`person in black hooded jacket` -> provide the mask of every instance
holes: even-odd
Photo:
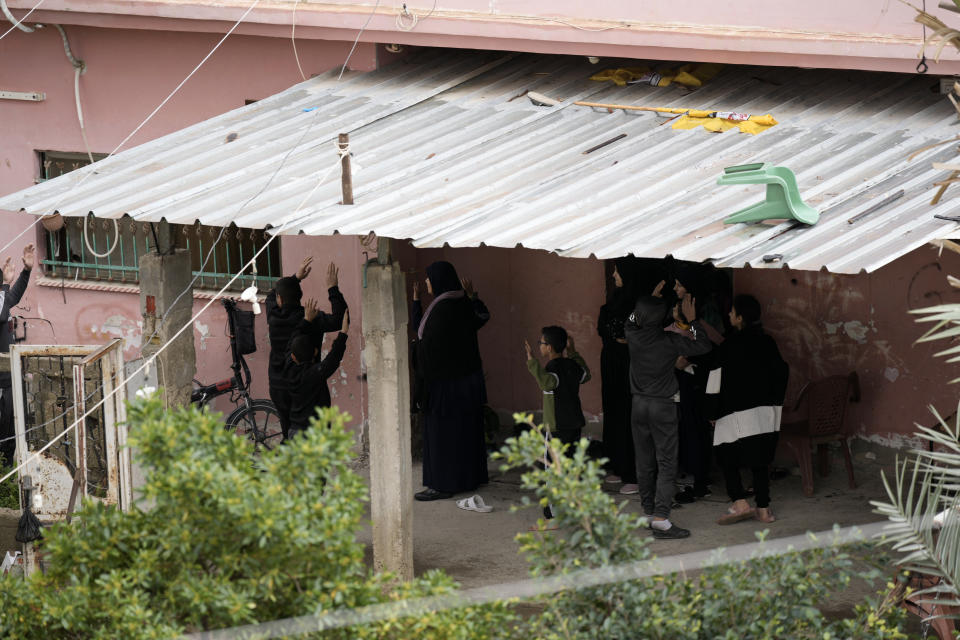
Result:
[[[290,435],[291,385],[284,373],[285,364],[288,358],[291,341],[304,317],[304,308],[301,303],[302,293],[300,282],[308,276],[311,271],[312,256],[303,260],[295,276],[282,277],[267,295],[265,300],[270,346],[268,372],[270,396],[277,410],[284,439]],[[318,350],[322,347],[324,333],[338,330],[342,326],[343,315],[347,307],[346,302],[338,287],[338,269],[332,261],[328,268],[326,285],[331,306],[331,313],[318,312],[317,318],[309,324],[310,330],[309,334]]]
[[[639,488],[644,513],[652,517],[651,526],[655,538],[681,538],[689,536],[690,532],[670,522],[669,515],[676,489],[678,446],[678,422],[673,397],[678,392],[678,383],[674,371],[678,357],[700,355],[710,351],[711,343],[703,327],[696,319],[695,300],[689,294],[682,300],[682,313],[691,323],[692,338],[662,330],[670,308],[660,295],[665,282],[660,282],[652,295],[641,297],[624,327],[630,355],[630,382],[632,397],[632,426]]]

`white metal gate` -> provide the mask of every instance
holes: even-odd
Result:
[[[132,486],[130,452],[126,445],[126,389],[123,384],[124,368],[121,339],[102,346],[64,346],[12,345],[10,352],[18,463],[21,479],[30,475],[32,486],[32,509],[43,523],[68,518],[72,491],[77,505],[81,496],[117,505],[126,511],[132,503]],[[32,455],[52,441],[56,442],[37,456]]]

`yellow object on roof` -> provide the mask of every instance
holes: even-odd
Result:
[[[716,112],[692,110],[685,115],[675,121],[671,128],[678,129],[691,129],[701,126],[711,132],[722,132],[736,127],[742,132],[755,135],[779,124],[770,114],[758,116],[751,115],[747,120],[723,118],[721,113],[711,118],[711,114]]]
[[[604,82],[610,81],[619,86],[625,86],[630,83],[664,87],[676,83],[691,88],[699,87],[716,76],[724,65],[709,63],[702,64],[687,64],[675,69],[668,68],[655,70],[647,66],[630,67],[604,70],[592,75],[591,80]]]

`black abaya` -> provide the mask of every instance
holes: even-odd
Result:
[[[483,407],[486,402],[486,392],[476,332],[489,320],[489,312],[479,298],[462,295],[439,300],[429,313],[416,346],[416,402],[424,414],[424,442],[423,485],[444,493],[457,493],[476,490],[477,486],[488,481],[487,460],[484,433]],[[422,308],[418,300],[413,305],[413,326],[419,326],[422,316]],[[432,284],[440,277],[430,271],[440,262],[428,268]],[[452,275],[447,279],[459,286],[455,271],[449,266]],[[458,290],[449,285],[446,290]]]
[[[624,483],[636,484],[635,458],[631,424],[632,398],[629,385],[629,352],[626,344],[618,342],[617,338],[623,338],[623,323],[629,313],[619,313],[608,304],[601,308],[598,323],[598,332],[602,339],[601,362],[601,389],[603,416],[603,430],[602,435],[604,454],[609,460],[612,471],[621,478]]]

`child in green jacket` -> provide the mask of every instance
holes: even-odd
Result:
[[[566,445],[577,442],[581,436],[581,430],[585,423],[579,395],[579,386],[590,380],[590,372],[584,360],[575,350],[573,340],[562,327],[556,326],[543,327],[539,343],[540,354],[548,360],[544,367],[533,355],[529,342],[525,341],[527,368],[536,380],[543,393],[543,424]],[[563,356],[565,349],[568,356]]]

